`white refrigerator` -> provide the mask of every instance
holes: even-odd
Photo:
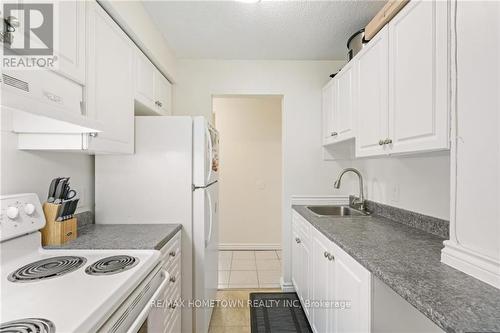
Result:
[[[97,224],[125,224],[178,223],[182,224],[182,264],[181,268],[182,298],[187,301],[194,300],[215,300],[218,283],[218,180],[219,163],[218,154],[218,132],[210,126],[204,117],[173,116],[175,117],[135,117],[135,153],[131,155],[100,155],[95,157],[95,215]],[[182,331],[207,333],[212,311],[210,307],[192,308],[185,306],[182,310]]]

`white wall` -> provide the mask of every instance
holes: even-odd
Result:
[[[141,48],[154,63],[167,77],[171,82],[175,82],[176,70],[176,58],[174,53],[167,43],[161,32],[157,29],[148,13],[143,6],[142,1],[132,0],[125,1],[123,0],[97,0],[123,28],[126,32]]]
[[[281,110],[282,96],[257,96],[241,97],[229,96],[213,98],[213,106],[216,127],[220,135],[219,208],[220,242],[221,248],[230,249],[244,249],[281,248],[281,193],[282,187],[281,162],[281,127],[282,123]]]
[[[378,202],[392,206],[417,212],[423,214],[449,220],[450,180],[450,162],[449,151],[429,154],[418,154],[396,157],[364,159],[353,160],[353,166],[359,169],[364,177],[366,198]]]
[[[67,176],[71,177],[71,186],[79,192],[81,199],[79,203],[78,211],[89,210],[93,210],[94,206],[94,157],[85,154],[56,152],[22,151],[17,149],[17,135],[12,132],[11,113],[1,109],[1,174],[0,191],[2,195],[19,193],[32,192],[36,192],[42,202],[47,199],[47,193],[50,182],[54,177]]]
[[[282,233],[284,256],[284,281],[290,281],[290,260],[288,256],[290,247],[290,204],[292,195],[317,195],[348,194],[352,192],[349,186],[337,191],[333,189],[334,178],[342,167],[348,166],[349,162],[326,162],[322,160],[321,135],[321,89],[328,79],[328,75],[336,70],[343,62],[317,61],[254,61],[236,60],[232,61],[202,60],[179,60],[177,70],[177,83],[174,87],[174,113],[181,115],[203,115],[210,119],[212,118],[212,95],[239,94],[264,95],[272,94],[283,95],[282,123],[283,185],[282,218],[283,222]]]

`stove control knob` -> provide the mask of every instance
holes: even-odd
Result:
[[[35,210],[35,206],[33,204],[29,203],[27,203],[24,207],[24,211],[28,216],[32,216],[34,214]]]
[[[7,215],[9,219],[13,220],[17,218],[19,214],[19,209],[17,207],[13,206],[9,206],[7,209],[6,214]]]

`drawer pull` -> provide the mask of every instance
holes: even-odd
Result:
[[[327,258],[328,258],[329,254],[330,255],[326,250],[324,253],[324,257]]]
[[[175,257],[176,256],[176,252],[174,251],[172,251],[168,254],[172,257]]]
[[[336,258],[331,254],[329,252],[327,257],[329,261],[332,261]]]
[[[169,308],[171,309],[175,309],[176,307],[175,301],[174,303],[169,304]]]
[[[301,243],[301,242],[300,238],[296,237],[295,239],[296,243]]]
[[[176,281],[176,280],[175,276],[171,276],[169,279],[170,282],[175,283]]]

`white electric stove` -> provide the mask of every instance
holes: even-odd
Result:
[[[0,242],[0,331],[19,332],[137,332],[147,319],[152,301],[160,294],[168,282],[168,273],[161,271],[159,263],[159,251],[151,250],[44,250],[41,246],[41,235],[38,231],[46,224],[40,202],[36,194],[22,194],[1,197]]]

